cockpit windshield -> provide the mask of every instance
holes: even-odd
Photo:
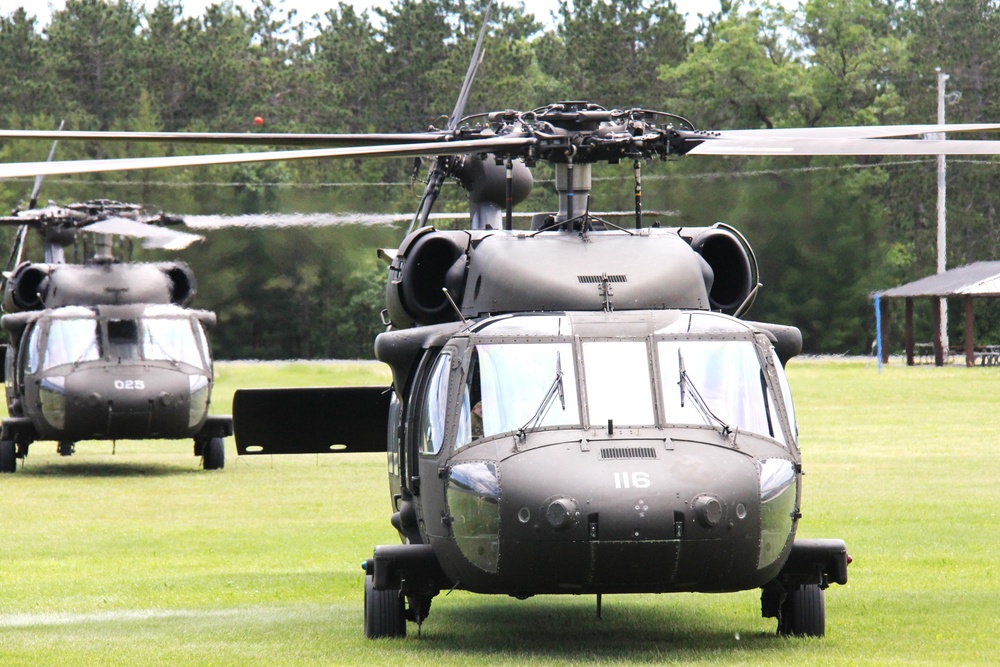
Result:
[[[579,425],[580,421],[577,393],[577,383],[573,360],[573,347],[571,343],[499,343],[477,345],[474,349],[467,374],[459,420],[457,443],[460,447],[476,438],[517,431],[529,423],[532,428],[551,426]]]
[[[724,316],[668,313],[649,323],[633,320],[611,321],[594,316],[510,317],[481,325],[473,334],[464,372],[455,442],[458,449],[476,440],[502,434],[521,434],[544,427],[625,428],[691,426],[716,428],[727,438],[750,432],[787,444],[794,435],[794,418],[784,376],[772,350],[762,346],[762,337],[745,324]]]
[[[607,424],[609,420],[615,424],[632,426],[655,425],[649,357],[645,340],[627,341],[594,342],[586,341],[582,343],[584,368],[587,391],[589,422],[593,427]]]
[[[32,346],[41,343],[40,363],[29,358],[28,371],[34,373],[36,365],[45,370],[66,364],[76,364],[104,359],[109,361],[144,360],[169,361],[206,369],[207,340],[201,325],[194,318],[151,316],[135,318],[91,317],[52,317],[32,330]]]
[[[751,341],[742,340],[669,340],[657,343],[665,420],[666,424],[723,424],[726,428],[762,434],[784,442],[785,438],[779,423],[772,396],[754,345]],[[706,411],[715,418],[706,418]]]
[[[146,359],[175,361],[199,367],[205,367],[195,333],[203,335],[198,324],[188,319],[166,318],[145,318],[142,322],[142,346],[143,354]]]
[[[97,319],[91,318],[53,318],[49,323],[43,357],[42,370],[65,364],[73,364],[100,359],[99,332]],[[40,335],[41,329],[36,327],[33,335]]]

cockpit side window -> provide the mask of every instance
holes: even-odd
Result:
[[[424,396],[420,420],[419,435],[419,444],[421,453],[432,455],[439,452],[443,443],[446,420],[446,412],[448,401],[448,378],[450,370],[451,355],[443,352],[434,363]]]
[[[479,357],[478,349],[473,349],[463,388],[462,401],[459,412],[458,424],[456,438],[456,449],[466,446],[474,440],[483,437],[483,409]]]
[[[773,349],[769,352],[770,358],[770,362],[778,379],[780,392],[781,392],[785,408],[792,430],[793,439],[797,441],[798,435],[798,429],[791,392],[785,372]]]
[[[41,355],[41,327],[36,324],[32,324],[28,333],[27,339],[27,343],[25,347],[24,357],[21,363],[22,367],[22,373],[26,372],[30,374],[36,373],[38,369]]]

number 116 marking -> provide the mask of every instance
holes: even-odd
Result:
[[[624,489],[635,488],[640,489],[649,488],[651,484],[648,473],[644,472],[614,472],[615,489]]]

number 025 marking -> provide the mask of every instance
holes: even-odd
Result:
[[[648,473],[644,472],[614,472],[615,489],[620,489],[639,488],[639,489],[650,488],[651,484]]]
[[[137,390],[142,390],[146,388],[143,380],[114,380],[114,386],[116,389]]]

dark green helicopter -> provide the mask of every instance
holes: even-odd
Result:
[[[446,128],[406,134],[60,133],[0,130],[0,137],[186,142],[310,148],[272,152],[0,165],[0,178],[293,159],[380,157],[432,157],[425,193],[410,231],[397,250],[380,252],[389,263],[384,332],[375,341],[375,355],[393,369],[391,386],[240,390],[233,401],[237,447],[241,454],[388,451],[390,518],[400,543],[378,546],[365,562],[364,624],[366,637],[403,637],[408,621],[423,624],[436,594],[455,589],[525,598],[540,594],[596,595],[621,593],[761,590],[762,614],[777,620],[781,635],[824,635],[826,587],[846,583],[849,558],[842,539],[798,539],[803,471],[794,409],[782,365],[801,350],[801,335],[796,328],[743,320],[760,287],[754,253],[740,232],[724,224],[674,229],[647,223],[642,210],[641,168],[646,161],[691,155],[920,155],[1000,154],[1000,142],[914,139],[927,133],[998,130],[1000,125],[815,128],[705,132],[678,115],[635,108],[619,110],[579,101],[462,117],[474,65]],[[635,218],[625,227],[590,212],[591,166],[625,161],[634,168]],[[459,180],[469,192],[470,229],[446,232],[427,225],[437,194],[448,177]],[[530,167],[544,160],[556,168],[557,205],[533,216],[529,229],[514,229],[513,219],[531,187]]]
[[[9,345],[2,346],[8,414],[0,427],[0,472],[15,472],[17,459],[26,457],[31,444],[39,439],[56,441],[59,454],[71,455],[80,440],[165,439],[191,438],[206,470],[224,467],[224,437],[233,433],[231,416],[208,414],[213,379],[212,362],[205,329],[215,326],[214,313],[186,308],[195,293],[194,275],[183,262],[138,263],[117,261],[111,253],[115,236],[140,237],[146,247],[180,249],[202,237],[162,227],[181,220],[165,215],[148,216],[141,206],[106,200],[34,208],[38,187],[28,208],[0,219],[0,223],[20,226],[4,278],[4,314],[0,323],[9,335]],[[39,230],[45,249],[44,263],[21,261],[25,236],[30,227]],[[84,263],[66,263],[64,246],[83,244]]]

